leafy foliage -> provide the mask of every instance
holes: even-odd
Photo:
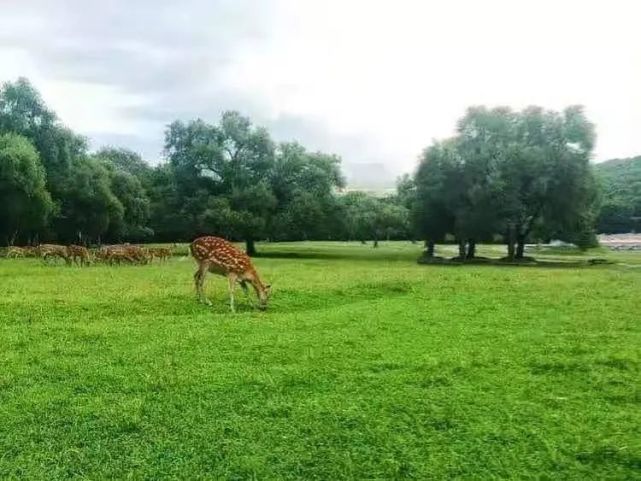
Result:
[[[0,134],[19,135],[34,146],[37,160],[29,153],[21,157],[33,172],[43,169],[44,189],[31,206],[41,205],[41,212],[19,224],[6,206],[4,233],[5,240],[57,239],[78,242],[163,240],[168,241],[189,240],[200,234],[215,234],[246,242],[247,251],[253,255],[255,240],[356,239],[366,241],[421,236],[430,246],[450,235],[458,240],[461,256],[474,257],[476,243],[502,235],[508,245],[508,255],[521,257],[526,239],[558,237],[586,247],[595,241],[593,228],[599,205],[598,187],[588,162],[594,142],[594,129],[579,106],[558,113],[531,107],[518,113],[506,108],[471,107],[457,125],[456,137],[435,143],[423,152],[415,176],[400,178],[396,195],[382,199],[362,192],[340,193],[345,184],[339,156],[309,151],[297,143],[276,144],[265,129],[252,124],[250,119],[234,111],[224,112],[216,124],[201,119],[171,122],[165,133],[165,162],[152,168],[136,152],[109,145],[90,155],[85,140],[63,126],[26,78],[0,88]],[[633,175],[628,175],[629,185],[621,190],[618,173],[600,178],[607,190],[601,223],[608,230],[628,229],[639,213],[638,192]]]
[[[596,173],[603,190],[603,203],[598,222],[599,232],[611,233],[641,232],[641,156],[625,159],[615,159],[596,165]]]
[[[45,226],[50,215],[54,211],[54,206],[45,185],[45,173],[37,152],[33,146],[26,138],[13,134],[0,135],[0,235],[4,237],[8,244],[13,244],[20,233],[28,235],[34,234]]]
[[[470,108],[459,122],[457,136],[444,142],[438,142],[425,150],[415,177],[416,193],[413,217],[421,234],[432,242],[442,239],[446,233],[455,235],[461,247],[461,255],[474,257],[474,246],[477,241],[491,239],[494,234],[503,233],[508,247],[508,256],[522,258],[526,240],[534,235],[543,238],[557,237],[587,248],[595,242],[593,227],[598,207],[598,192],[589,161],[594,142],[594,127],[586,118],[581,107],[570,107],[561,113],[531,107],[517,113],[507,108],[487,109],[483,107]]]

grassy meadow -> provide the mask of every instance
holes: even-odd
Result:
[[[209,275],[206,286],[213,307],[196,303],[192,282],[194,261],[180,254],[163,265],[70,267],[44,264],[36,259],[0,260],[0,480],[116,479],[224,479],[235,480],[268,479],[332,480],[347,479],[463,479],[618,480],[641,479],[641,253],[588,253],[616,260],[620,265],[555,268],[540,267],[417,265],[420,244],[383,243],[379,249],[356,243],[261,244],[257,268],[274,289],[268,312],[256,312],[238,289],[236,315],[228,313],[226,280]],[[582,254],[540,251],[541,258],[586,257]],[[504,249],[481,247],[480,255],[499,255]]]

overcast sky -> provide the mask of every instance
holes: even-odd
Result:
[[[364,163],[382,164],[374,171],[391,177],[413,169],[418,153],[435,138],[451,136],[456,120],[470,104],[509,105],[517,109],[533,103],[558,110],[569,104],[585,104],[589,116],[597,125],[596,161],[641,154],[641,44],[639,26],[641,3],[635,0],[436,1],[418,0],[192,0],[180,1],[0,0],[0,82],[26,75],[67,125],[90,138],[94,147],[109,143],[136,149],[152,162],[160,161],[164,127],[173,120],[201,117],[214,122],[223,110],[237,109],[271,130],[276,140],[297,140],[310,148],[340,154],[352,174]]]

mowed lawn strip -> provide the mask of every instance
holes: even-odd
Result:
[[[419,266],[415,262],[420,246],[395,242],[375,249],[357,244],[303,243],[261,246],[267,257],[255,260],[262,275],[274,285],[273,299],[267,312],[254,311],[239,291],[237,315],[228,313],[226,281],[210,275],[206,289],[215,306],[197,305],[192,283],[193,261],[178,255],[165,265],[75,268],[43,265],[35,259],[0,260],[0,479],[613,479],[641,479],[641,269],[614,266],[562,269],[473,266]]]

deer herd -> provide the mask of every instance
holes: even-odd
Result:
[[[194,276],[195,289],[199,301],[211,305],[210,301],[204,295],[204,278],[209,272],[226,277],[228,281],[229,303],[231,311],[235,313],[235,300],[233,295],[238,284],[248,297],[249,287],[253,289],[259,301],[258,308],[262,310],[266,309],[271,287],[263,282],[248,256],[226,240],[218,237],[205,236],[195,239],[190,245],[190,251],[198,266]],[[111,265],[124,263],[131,264],[148,264],[157,259],[162,263],[172,256],[172,249],[165,247],[144,247],[127,244],[105,246],[91,250],[83,246],[74,245],[41,244],[35,247],[9,247],[6,254],[7,258],[30,257],[41,257],[45,263],[61,258],[67,265],[75,264],[81,266],[90,265],[97,260]]]
[[[166,247],[144,247],[126,244],[105,246],[91,250],[86,247],[78,245],[39,244],[41,245],[21,247],[13,246],[8,248],[6,257],[10,258],[29,257],[38,257],[47,262],[57,259],[64,260],[67,265],[76,264],[82,266],[89,265],[98,260],[110,264],[118,263],[143,264],[151,263],[155,258],[162,262],[166,261],[172,254],[171,249]]]

